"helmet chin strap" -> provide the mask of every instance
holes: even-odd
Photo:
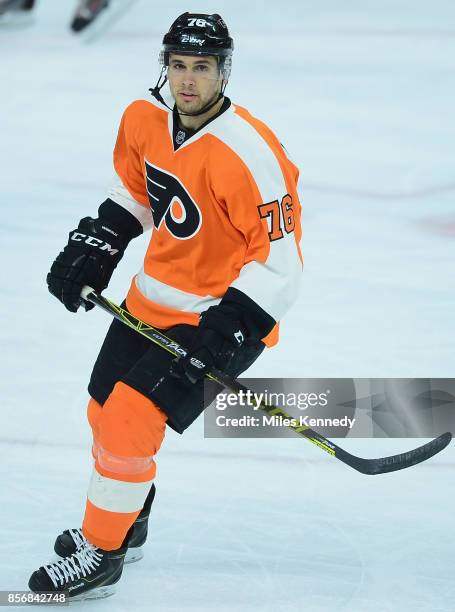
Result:
[[[170,111],[174,110],[166,103],[161,94],[160,91],[167,81],[167,75],[165,74],[166,66],[163,66],[160,75],[156,84],[154,88],[149,88],[150,94],[161,103],[165,105]],[[214,100],[210,102],[200,110],[196,112],[192,113],[184,113],[177,109],[179,115],[184,116],[196,117],[205,113],[215,106],[224,96],[224,92],[227,84],[226,81],[221,90]],[[161,79],[163,81],[160,83]]]

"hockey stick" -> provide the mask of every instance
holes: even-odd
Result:
[[[427,460],[441,451],[450,443],[452,436],[450,431],[417,448],[400,454],[379,458],[367,459],[358,457],[347,452],[323,436],[307,426],[288,425],[288,427],[320,448],[337,459],[364,474],[373,475],[396,471],[407,468]],[[98,294],[89,287],[84,287],[81,293],[82,298],[98,306],[134,330],[147,338],[176,357],[184,356],[188,352],[182,346],[153,327],[137,318],[126,310]],[[248,393],[248,389],[235,379],[226,375],[218,370],[213,370],[206,376],[236,393],[241,391]],[[293,417],[280,408],[256,400],[255,406],[271,416],[279,416],[288,419]],[[252,394],[254,399],[256,394]]]

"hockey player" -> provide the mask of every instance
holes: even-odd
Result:
[[[106,287],[129,242],[148,228],[154,227],[142,268],[132,281],[125,303],[128,310],[189,348],[187,356],[178,360],[116,320],[112,323],[94,367],[89,386],[88,418],[93,432],[94,469],[88,492],[82,529],[67,530],[56,538],[55,550],[63,559],[35,570],[28,584],[33,591],[69,591],[70,597],[79,599],[109,596],[122,573],[124,561],[139,559],[147,533],[147,521],[154,495],[155,459],[168,425],[181,434],[198,417],[211,400],[204,395],[203,376],[215,367],[235,377],[248,368],[266,347],[278,341],[278,322],[296,298],[302,269],[300,247],[300,205],[297,192],[298,171],[272,131],[243,108],[232,103],[224,94],[230,73],[233,42],[220,15],[184,14],[177,18],[164,38],[160,59],[162,71],[151,100],[134,101],[126,110],[120,123],[113,161],[119,179],[99,208],[97,218],[84,217],[53,264],[47,278],[49,290],[73,313],[81,306],[81,288],[87,284],[100,292]],[[171,96],[167,101],[160,91],[168,80]],[[94,306],[85,302],[86,311]]]

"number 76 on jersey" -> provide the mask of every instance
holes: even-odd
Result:
[[[288,193],[281,199],[281,203],[277,200],[262,204],[257,207],[261,218],[267,218],[269,221],[269,238],[271,242],[283,238],[284,235],[283,230],[288,234],[294,231],[295,223],[292,196]]]

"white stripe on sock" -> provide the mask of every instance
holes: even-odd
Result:
[[[92,475],[87,495],[88,499],[92,504],[101,509],[113,512],[127,513],[141,510],[152,483],[152,480],[138,483],[121,481],[105,477],[100,474],[94,469]]]

